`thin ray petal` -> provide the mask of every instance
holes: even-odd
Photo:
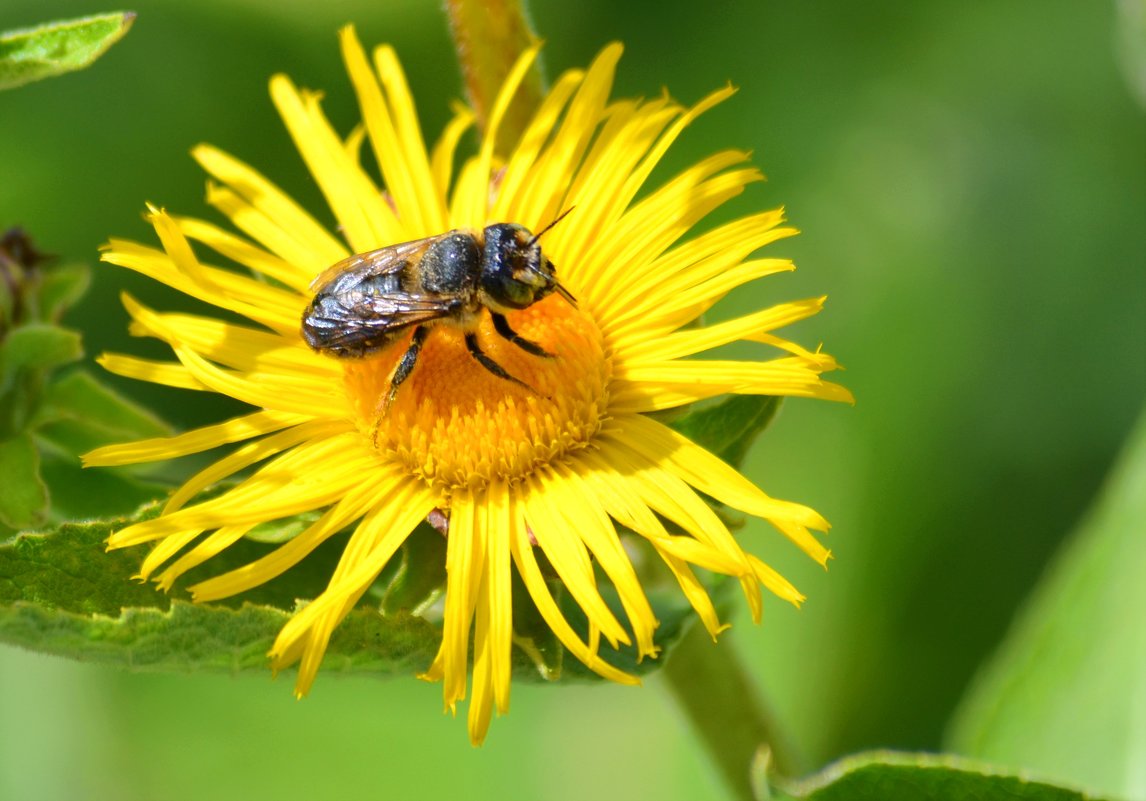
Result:
[[[739,575],[751,572],[751,567],[745,554],[721,520],[684,480],[661,467],[659,462],[647,460],[640,452],[623,443],[616,443],[606,434],[600,441],[600,450],[580,457],[599,470],[612,468],[624,477],[624,482],[617,482],[618,487],[626,487],[639,497],[640,502],[675,523],[705,544],[709,545],[738,567],[733,573]]]
[[[689,566],[688,561],[667,553],[658,546],[654,546],[676,579],[683,593],[714,641],[720,633],[730,627],[730,624],[722,624],[708,593]]]
[[[656,362],[672,360],[692,355],[743,339],[755,339],[757,335],[774,330],[814,315],[822,309],[825,297],[814,298],[782,304],[721,323],[673,333],[663,337],[648,340],[626,351],[626,360],[635,363],[645,361]]]
[[[123,354],[105,352],[96,358],[96,362],[105,369],[117,375],[171,387],[203,391],[209,389],[193,377],[183,365],[173,362],[163,362],[135,357]]]
[[[522,193],[533,177],[533,165],[544,144],[550,136],[562,111],[572,94],[581,83],[585,73],[579,71],[570,71],[563,74],[547,95],[525,131],[506,165],[504,176],[491,212],[491,217],[495,219],[523,220],[523,224],[535,225],[537,221],[529,220],[523,215],[530,211],[521,201]]]
[[[270,462],[237,486],[219,497],[152,519],[139,522],[118,531],[108,539],[108,548],[118,548],[150,541],[175,532],[197,528],[206,529],[282,518],[321,507],[333,502],[377,463],[363,448],[355,435],[342,434],[300,445]],[[333,461],[332,454],[338,454],[338,462]],[[325,467],[321,472],[314,471],[317,466]]]
[[[164,507],[165,515],[181,508],[198,493],[248,467],[301,443],[316,440],[346,432],[348,428],[346,424],[335,421],[318,420],[304,422],[253,442],[246,443],[224,458],[203,469],[179,487],[168,500]]]
[[[320,108],[319,96],[313,92],[298,91],[290,80],[281,74],[271,79],[272,98],[297,147],[310,168],[353,249],[362,252],[409,239],[406,232],[369,178],[345,151],[341,139],[334,131]]]
[[[510,487],[494,484],[489,489],[486,542],[486,591],[488,595],[490,678],[495,703],[499,714],[506,714],[509,710],[512,665],[511,661],[513,628],[510,536],[511,524]]]
[[[629,636],[608,607],[599,593],[589,555],[584,543],[566,523],[551,505],[552,500],[540,478],[535,476],[531,481],[524,498],[526,521],[539,545],[571,594],[584,611],[587,617],[600,627],[603,634],[615,648],[621,643],[630,644]]]
[[[422,211],[426,230],[430,233],[439,232],[449,227],[446,215],[445,191],[435,191],[431,164],[426,154],[426,147],[411,92],[404,72],[393,48],[383,44],[374,50],[374,63],[380,80],[385,90],[391,113],[398,142],[406,160],[405,166],[410,172],[414,196],[411,203]],[[389,171],[384,166],[383,172],[389,181]],[[404,211],[405,207],[400,202],[398,207]]]
[[[192,150],[192,155],[204,169],[226,187],[238,203],[228,204],[229,215],[234,223],[288,262],[301,265],[329,265],[348,255],[344,246],[298,204],[255,170],[226,153],[209,145],[199,145]]]
[[[307,419],[297,414],[269,411],[261,411],[242,417],[229,420],[223,423],[199,428],[176,436],[155,438],[98,448],[82,456],[84,466],[101,466],[131,464],[174,458],[211,449],[227,443],[240,441],[295,425]]]
[[[487,216],[490,203],[488,181],[493,172],[495,154],[494,149],[500,125],[520,85],[538,54],[540,48],[535,46],[522,53],[511,69],[490,111],[478,154],[467,166],[476,180],[466,185],[464,193],[461,180],[456,191],[454,204],[450,207],[455,226],[481,228],[487,223]]]
[[[299,268],[298,262],[291,262],[267,252],[261,248],[207,221],[189,217],[174,217],[181,233],[188,238],[203,243],[225,257],[262,275],[280,282],[301,293],[307,293],[313,271]]]
[[[247,372],[267,371],[289,374],[305,383],[313,381],[315,389],[325,388],[342,374],[337,364],[301,346],[296,340],[203,316],[156,313],[125,293],[123,300],[125,308],[139,326],[139,332],[189,347],[202,357]]]
[[[616,243],[613,235],[630,199],[621,194],[627,177],[665,127],[679,112],[679,108],[662,99],[649,103],[624,102],[611,104],[605,111],[606,118],[568,191],[565,206],[580,208],[571,225],[557,231],[550,241],[552,246],[568,254],[567,259],[572,269],[570,275],[575,284],[583,282],[582,292],[593,289],[596,282],[583,280],[583,276],[596,275],[605,280],[608,261],[599,255],[610,248],[600,246]]]
[[[474,634],[473,690],[469,705],[467,720],[469,736],[472,745],[479,746],[484,742],[492,717],[493,701],[493,690],[492,639],[490,635],[490,613],[487,595],[487,575],[483,574],[483,580],[479,591],[481,595],[475,611]]]
[[[321,544],[373,508],[385,506],[404,497],[399,493],[405,483],[401,475],[379,471],[369,482],[353,487],[344,495],[312,525],[295,537],[259,559],[241,567],[189,587],[195,601],[204,602],[234,595],[264,583],[297,564]]]
[[[447,227],[443,199],[433,192],[428,160],[404,78],[392,54],[379,51],[379,71],[388,85],[386,96],[351,25],[340,30],[343,57],[352,80],[375,157],[379,165],[403,226],[406,239],[413,239],[443,232]],[[391,104],[396,102],[399,108],[392,108]]]
[[[165,592],[170,589],[179,576],[217,555],[246,535],[254,527],[253,523],[244,525],[222,527],[214,532],[181,557],[156,578],[157,587]],[[148,563],[159,549],[155,549],[145,561],[140,574],[147,575],[156,568]]]
[[[823,362],[787,357],[766,362],[716,361],[674,361],[633,365],[617,378],[615,386],[614,412],[647,412],[676,407],[724,394],[741,394],[816,398],[846,403],[855,403],[852,394],[844,387],[820,378],[820,368]]]
[[[131,269],[160,281],[181,292],[215,306],[237,312],[257,322],[282,333],[296,331],[301,305],[297,296],[256,281],[209,267],[203,266],[202,271],[210,276],[211,288],[195,281],[177,270],[170,257],[164,252],[121,240],[112,239],[101,256],[102,261]]]
[[[677,476],[706,494],[741,511],[763,518],[774,524],[802,550],[823,566],[831,554],[807,530],[827,531],[830,525],[815,511],[799,504],[772,499],[732,468],[710,453],[666,426],[643,416],[635,415],[626,420],[621,437],[626,446],[658,464],[663,464]]]
[[[460,107],[455,109],[455,115],[448,124],[435,146],[431,161],[431,169],[436,191],[444,198],[448,196],[456,151],[461,137],[474,123],[474,115],[468,108]]]
[[[416,525],[430,510],[436,501],[428,488],[407,485],[402,503],[376,508],[362,521],[354,533],[326,590],[287,622],[271,649],[272,666],[279,669],[300,658],[304,660],[296,684],[296,696],[305,695],[312,683],[333,628],[368,587]]]
[[[317,388],[310,380],[299,375],[250,371],[246,372],[225,371],[211,364],[189,348],[177,345],[173,348],[178,359],[196,379],[212,389],[256,406],[304,415],[327,414],[332,417],[349,417],[345,395],[338,391],[339,387]]]
[[[653,643],[653,635],[658,623],[630,560],[622,547],[616,531],[608,515],[594,494],[586,488],[578,472],[557,466],[553,477],[542,473],[540,477],[545,494],[551,498],[550,502],[564,518],[567,526],[577,532],[617,590],[636,639],[639,659],[657,655],[659,648]]]
[[[564,210],[569,175],[582,157],[591,139],[595,125],[606,105],[617,63],[623,50],[619,44],[613,43],[602,50],[587,71],[567,109],[560,127],[531,169],[531,180],[522,185],[518,208],[532,210],[536,220],[552,220]]]
[[[596,647],[591,647],[579,638],[565,619],[549,591],[532,550],[524,518],[515,516],[516,528],[510,540],[511,553],[515,564],[529,593],[542,617],[567,650],[593,671],[605,678],[624,684],[636,685],[640,683],[639,679],[608,664],[597,655]]]
[[[450,531],[447,543],[446,563],[448,579],[442,641],[443,696],[446,707],[453,711],[457,701],[466,697],[467,659],[471,626],[483,569],[484,547],[480,522],[476,519],[478,512],[477,499],[467,494],[459,494],[450,501]]]

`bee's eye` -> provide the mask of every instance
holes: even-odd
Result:
[[[527,306],[533,302],[534,296],[534,288],[523,282],[511,279],[505,282],[502,286],[507,301],[507,305],[518,306]]]

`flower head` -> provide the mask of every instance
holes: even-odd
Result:
[[[793,268],[785,259],[749,257],[764,245],[793,234],[779,211],[762,212],[687,237],[711,211],[761,177],[741,151],[720,151],[653,189],[648,176],[676,138],[698,115],[733,93],[726,88],[687,108],[669,99],[609,101],[620,46],[608,46],[587,70],[568,71],[556,82],[511,153],[495,152],[496,128],[535,52],[522,56],[499,97],[476,153],[454,168],[455,152],[473,116],[461,108],[428,153],[402,69],[389,46],[376,49],[372,64],[350,28],[341,33],[342,50],[362,111],[364,125],[343,139],[326,120],[317,94],[299,90],[283,75],[271,79],[272,98],[336,218],[336,235],[255,170],[208,145],[193,154],[213,179],[207,197],[246,237],[202,220],[149,212],[163,249],[113,239],[103,257],[249,320],[244,325],[209,316],[159,313],[125,297],[135,332],[168,342],[178,360],[164,363],[107,353],[101,363],[112,372],[163,384],[230,395],[259,409],[245,416],[166,439],[102,448],[88,455],[87,464],[109,465],[175,457],[231,443],[244,444],[182,485],[158,516],[115,533],[110,548],[155,542],[140,571],[164,587],[265,522],[322,509],[316,522],[264,558],[190,587],[198,602],[238,594],[281,574],[338,531],[354,527],[329,586],[287,622],[270,652],[274,668],[300,663],[296,692],[307,693],[332,633],[419,522],[438,509],[448,516],[446,593],[441,646],[425,677],[442,680],[450,709],[470,691],[469,726],[474,743],[483,740],[493,708],[508,709],[513,628],[511,577],[515,570],[544,620],[570,652],[601,676],[631,684],[637,679],[609,664],[599,644],[634,644],[640,656],[656,656],[655,617],[617,531],[618,524],[648,541],[714,637],[723,627],[693,567],[738,577],[754,617],[760,618],[761,586],[795,604],[803,598],[785,579],[739,545],[703,496],[767,520],[816,561],[830,557],[810,531],[828,529],[822,517],[807,507],[769,497],[726,464],[649,414],[728,393],[851,399],[846,390],[820,378],[835,362],[775,335],[777,328],[817,313],[823,298],[789,302],[705,328],[689,325],[728,292],[747,281]],[[309,349],[299,331],[315,277],[355,253],[506,221],[538,232],[570,208],[571,213],[543,236],[543,248],[577,305],[555,292],[519,310],[501,310],[518,343],[486,308],[463,324],[427,325],[414,367],[393,393],[395,370],[410,350],[415,325],[373,354],[341,359]],[[740,339],[766,344],[780,354],[766,361],[695,360],[687,358]],[[565,619],[542,574],[541,553],[588,618],[581,632]],[[192,502],[202,489],[258,464],[250,475],[211,500]],[[205,246],[256,275],[201,262],[189,243]],[[593,563],[616,588],[623,616],[603,601]],[[358,159],[366,139],[382,172],[380,184]],[[511,378],[499,375],[474,354],[473,343]]]

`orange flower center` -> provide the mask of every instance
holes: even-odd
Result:
[[[426,339],[411,375],[401,384],[391,405],[384,407],[394,369],[409,345],[409,336],[371,358],[345,360],[345,381],[364,436],[372,437],[380,452],[406,465],[412,473],[440,486],[478,489],[497,479],[513,482],[537,468],[587,444],[599,430],[607,405],[611,365],[599,330],[591,318],[554,294],[522,311],[506,314],[513,331],[544,349],[551,357],[533,355],[496,333],[489,313],[483,313],[476,336],[483,352],[526,387],[492,374],[468,352],[462,330],[445,322],[434,327]]]

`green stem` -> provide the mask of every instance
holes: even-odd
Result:
[[[525,13],[523,0],[446,0],[445,8],[466,87],[466,92],[480,128],[485,131],[489,114],[504,81],[520,55],[539,41]],[[544,94],[545,85],[539,62],[536,61],[517,92],[498,131],[497,150],[502,153],[508,153],[525,129]]]
[[[797,775],[799,765],[789,742],[781,734],[772,711],[759,695],[757,688],[730,643],[714,644],[703,625],[693,625],[673,651],[662,671],[674,695],[692,724],[697,735],[738,799],[749,801],[757,797],[754,789],[753,768],[762,746],[770,750],[770,770],[786,776]]]

